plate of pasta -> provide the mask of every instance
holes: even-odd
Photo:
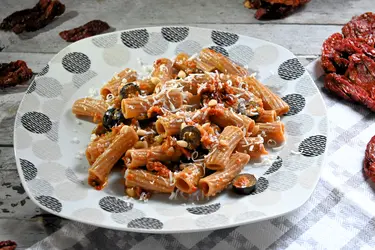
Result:
[[[325,154],[328,130],[326,109],[318,89],[306,70],[290,51],[273,43],[224,31],[187,27],[148,27],[110,33],[81,40],[60,51],[36,77],[25,94],[16,116],[14,137],[17,166],[24,187],[31,199],[44,210],[65,218],[112,229],[150,233],[191,232],[231,227],[277,217],[296,209],[306,202],[318,182]]]

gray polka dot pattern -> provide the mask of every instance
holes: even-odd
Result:
[[[65,176],[66,174],[67,179],[74,183],[78,184],[82,184],[82,181],[78,178],[73,169],[69,168],[68,167],[65,171]]]
[[[29,161],[24,159],[20,159],[20,162],[23,173],[24,179],[27,181],[33,180],[36,176],[38,171],[34,164]]]
[[[264,80],[264,84],[268,87],[274,92],[279,95],[281,95],[287,89],[288,85],[287,86],[287,81],[282,79],[277,75],[274,74]]]
[[[149,39],[149,35],[146,29],[140,29],[136,30],[128,31],[121,33],[121,39],[124,45],[130,48],[136,49],[144,46],[148,43]]]
[[[303,153],[301,154],[308,157],[312,157],[320,155],[324,153],[326,147],[327,137],[322,135],[316,135],[310,137],[303,140],[299,146],[298,150]]]
[[[75,75],[74,74],[72,80],[73,82],[75,87],[79,88],[87,82],[89,81],[97,75],[98,74],[93,71],[90,70],[86,72],[81,74]]]
[[[99,206],[104,210],[108,212],[115,213],[120,213],[128,211],[132,209],[133,208],[133,204],[129,202],[126,202],[122,200],[112,196],[108,196],[103,198],[99,201]]]
[[[47,139],[48,137],[51,141],[55,142],[58,142],[59,137],[58,136],[59,124],[58,122],[54,122],[53,124],[52,122],[52,126],[51,130],[50,130],[46,133]]]
[[[29,94],[35,91],[36,85],[36,83],[34,79],[30,84],[26,92],[26,94]]]
[[[213,30],[211,34],[211,37],[214,43],[220,46],[228,46],[233,45],[238,41],[239,37],[237,34],[235,34],[227,32],[217,31]]]
[[[40,134],[42,134],[48,132],[52,127],[52,123],[50,119],[45,114],[38,112],[26,112],[21,118],[21,122],[24,128],[33,133]]]
[[[262,177],[260,177],[257,181],[256,188],[254,192],[252,193],[251,194],[251,195],[255,195],[259,194],[263,192],[268,188],[269,182],[266,178]]]
[[[150,33],[150,37],[149,41],[143,48],[143,50],[147,53],[151,55],[160,55],[164,53],[168,48],[168,43],[167,41],[163,39],[162,35],[159,33]]]
[[[283,97],[281,98],[290,106],[290,110],[284,115],[287,116],[294,115],[302,111],[305,106],[306,102],[304,97],[302,95],[298,94],[290,94]]]
[[[162,229],[163,227],[163,223],[157,219],[144,217],[142,218],[138,218],[133,220],[128,223],[128,228],[133,228],[150,229]]]
[[[48,73],[49,69],[49,65],[48,64],[36,75],[38,76],[42,76]]]
[[[237,222],[241,222],[247,220],[251,218],[256,218],[261,217],[267,215],[262,212],[258,211],[251,211],[247,212],[240,214],[235,217],[235,221]]]
[[[71,52],[73,53],[69,53],[63,57],[62,62],[63,67],[69,72],[77,74],[80,74],[85,72],[90,69],[91,63],[91,62],[87,55],[84,54],[80,52]]]
[[[51,98],[56,97],[60,95],[63,87],[62,86],[59,81],[51,77],[41,77],[35,79],[36,84],[35,91],[37,94],[43,97]]]
[[[296,174],[292,172],[286,171],[280,171],[276,173],[271,175],[268,179],[269,183],[269,189],[273,191],[284,191],[288,190],[292,188],[297,184],[298,178]]]
[[[302,65],[297,58],[293,58],[286,61],[281,64],[278,69],[278,73],[281,78],[287,80],[293,80],[297,79],[303,75],[305,71],[304,67]]]
[[[161,33],[165,40],[169,41],[170,42],[180,42],[184,40],[185,40],[189,33],[189,28],[187,27],[164,27],[161,29]]]
[[[228,223],[228,219],[225,215],[221,214],[210,214],[212,215],[208,215],[200,217],[196,220],[196,224],[198,227],[205,228],[213,227],[227,224]]]
[[[202,45],[195,41],[189,40],[183,42],[179,44],[178,44],[175,50],[175,54],[184,53],[185,53],[191,56],[191,55],[198,54],[202,48]]]
[[[133,220],[137,219],[138,218],[145,217],[146,215],[143,211],[136,209],[132,209],[132,210],[122,213],[112,213],[111,216],[112,220],[119,224],[126,224]]]
[[[38,196],[34,198],[39,202],[39,203],[45,207],[50,209],[54,211],[60,213],[62,209],[62,205],[60,201],[55,198],[50,196],[46,196],[42,195],[43,196]]]
[[[296,93],[300,94],[305,97],[312,96],[316,94],[317,92],[317,88],[313,85],[309,83],[311,83],[311,79],[309,75],[305,75],[307,76],[304,76],[300,79],[298,81],[295,86],[295,89]]]
[[[285,169],[292,171],[300,171],[308,168],[314,165],[315,163],[315,159],[313,158],[307,158],[302,155],[296,154],[289,154],[288,156],[284,157],[284,163]]]
[[[47,181],[45,180],[36,178],[30,181],[29,180],[28,186],[30,189],[31,193],[35,196],[45,195],[48,196],[53,194],[54,190],[53,186]]]
[[[213,46],[209,47],[209,48],[217,52],[222,54],[223,55],[227,57],[229,57],[229,53],[227,52],[225,48],[218,46]]]
[[[43,160],[56,160],[60,159],[62,155],[58,144],[52,141],[48,140],[43,140],[39,141],[33,142],[32,146],[32,150],[35,155],[39,158]]]
[[[311,131],[314,126],[314,120],[310,115],[304,114],[298,114],[295,119],[292,120],[294,121],[287,121],[285,124],[285,128],[288,135],[297,136],[299,136],[307,133]]]
[[[198,206],[185,209],[190,213],[198,215],[207,214],[213,213],[219,210],[221,205],[219,204],[221,203],[215,203],[215,204],[204,206]]]
[[[96,37],[93,37],[92,40],[91,40],[94,45],[100,48],[108,48],[112,47],[116,44],[118,39],[118,35],[116,34],[112,34],[108,35]]]
[[[42,110],[43,114],[47,115],[51,120],[59,120],[60,116],[62,115],[62,111],[64,107],[65,103],[63,100],[59,99],[51,99],[45,101],[42,106]]]
[[[249,47],[244,45],[239,45],[235,46],[228,51],[229,55],[229,58],[234,62],[238,64],[243,66],[248,64],[251,61],[254,54],[253,50]]]
[[[278,156],[276,160],[272,163],[271,167],[263,174],[266,175],[273,173],[277,171],[281,168],[283,164],[283,160]]]

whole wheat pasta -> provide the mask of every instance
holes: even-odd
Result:
[[[125,175],[125,183],[126,187],[140,187],[148,191],[153,191],[161,193],[169,193],[173,192],[175,185],[174,183],[171,183],[169,179],[156,175],[150,172],[145,170],[133,169],[127,169]]]
[[[82,116],[91,117],[95,123],[96,122],[101,121],[103,117],[103,115],[107,109],[107,105],[104,101],[86,97],[87,98],[82,98],[75,101],[72,107],[72,113],[78,116]]]
[[[259,129],[258,134],[262,136],[264,140],[265,145],[272,147],[278,146],[284,142],[285,141],[285,137],[284,133],[285,131],[284,124],[281,122],[273,122],[271,123],[258,123],[259,127]]]
[[[219,170],[224,169],[228,161],[230,156],[234,150],[238,143],[244,136],[243,132],[240,128],[233,126],[226,126],[218,138],[218,145],[212,149],[208,156],[205,160],[206,168],[214,170]]]
[[[257,80],[253,77],[245,77],[244,80],[245,81],[247,85],[246,86],[249,90],[257,96],[262,99],[264,108],[266,110],[275,110],[278,116],[285,114],[289,111],[289,105],[279,97],[275,94],[268,88],[262,84]]]
[[[277,114],[275,110],[264,110],[260,116],[256,120],[256,122],[261,123],[273,122],[276,121],[277,117]]]
[[[88,183],[92,186],[98,189],[103,188],[107,181],[110,172],[114,165],[128,149],[130,149],[138,140],[138,136],[134,129],[128,126],[123,126],[120,131],[106,150],[97,158],[92,166],[89,171]]]
[[[116,75],[108,82],[101,88],[100,93],[103,99],[106,99],[107,95],[111,94],[114,96],[118,96],[119,92],[119,89],[120,85],[128,82],[132,82],[136,81],[137,77],[137,72],[131,69],[127,68],[122,71]]]
[[[159,135],[170,136],[176,135],[180,133],[181,125],[184,121],[184,117],[179,116],[175,114],[174,114],[164,117],[159,117],[155,124],[155,126],[156,130]]]
[[[250,160],[250,156],[246,154],[240,153],[236,153],[231,155],[224,169],[216,171],[216,172],[203,178],[199,182],[199,186],[205,196],[214,196],[226,188],[234,178],[235,176],[239,174],[244,167]]]
[[[185,164],[184,163],[183,170],[175,175],[176,185],[177,188],[181,191],[185,193],[189,193],[190,194],[195,192],[199,188],[197,188],[199,180],[203,175],[204,173],[202,164],[196,163],[191,163],[189,164]]]
[[[171,161],[178,162],[180,158],[181,154],[177,149],[174,154],[172,156],[168,156],[165,152],[164,153],[161,146],[153,146],[155,147],[140,149],[131,149],[126,152],[124,159],[125,163],[128,168],[137,168],[142,166],[146,166],[149,161],[155,161],[166,162]]]
[[[245,137],[238,143],[235,149],[235,151],[248,154],[249,155],[251,159],[258,159],[263,155],[267,155],[268,153],[265,148],[263,143],[264,139],[261,137]]]
[[[173,74],[172,69],[173,64],[172,61],[166,58],[162,58],[156,60],[153,65],[153,70],[151,74],[152,77],[156,77],[160,79],[160,84],[162,85],[167,81],[171,79],[172,79]]]

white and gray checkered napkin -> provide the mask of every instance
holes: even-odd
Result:
[[[183,234],[167,234],[161,235],[132,233],[99,228],[75,222],[68,222],[62,228],[31,247],[33,249],[128,249],[134,250],[143,249],[221,249],[225,250],[236,249],[375,249],[375,204],[374,185],[363,176],[362,165],[366,144],[375,133],[375,114],[363,107],[340,100],[322,90],[323,84],[322,72],[318,61],[313,61],[307,68],[321,91],[327,107],[330,126],[329,143],[325,165],[322,171],[321,179],[316,189],[307,203],[297,210],[285,216],[262,222],[222,230]]]

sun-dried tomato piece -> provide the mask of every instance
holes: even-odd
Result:
[[[17,245],[16,242],[9,240],[5,241],[1,241],[0,244],[0,250],[12,250],[16,249]]]
[[[33,75],[32,71],[27,65],[24,61],[18,60],[18,61],[7,63],[1,63],[0,66],[0,88],[5,88],[18,85],[30,79]]]
[[[296,10],[311,0],[245,0],[244,5],[247,8],[254,9],[258,9],[255,14],[255,18],[260,20],[277,19],[283,18],[291,14]]]
[[[73,42],[89,37],[102,33],[110,28],[110,27],[107,23],[100,20],[94,20],[89,22],[84,25],[70,30],[66,30],[59,33],[60,37],[65,40],[69,42]]]
[[[374,46],[375,44],[375,14],[370,12],[362,14],[363,15],[353,17],[351,21],[349,22],[342,28],[342,32],[345,37],[352,38],[361,38],[365,40],[370,46]]]
[[[35,31],[44,27],[53,21],[54,17],[62,15],[65,11],[65,5],[61,3],[57,0],[40,0],[33,8],[29,9],[20,10],[13,13],[4,19],[0,25],[0,29],[5,30],[11,30],[17,34],[21,33],[24,31]]]
[[[365,89],[368,93],[371,93],[375,83],[375,61],[370,58],[364,54],[355,54],[349,57],[350,62],[347,71],[345,75],[349,78],[348,79],[355,83],[356,85],[360,86]]]
[[[369,142],[368,142],[365,153],[364,166],[363,165],[365,175],[370,178],[374,183],[375,181],[375,136],[373,136]]]

